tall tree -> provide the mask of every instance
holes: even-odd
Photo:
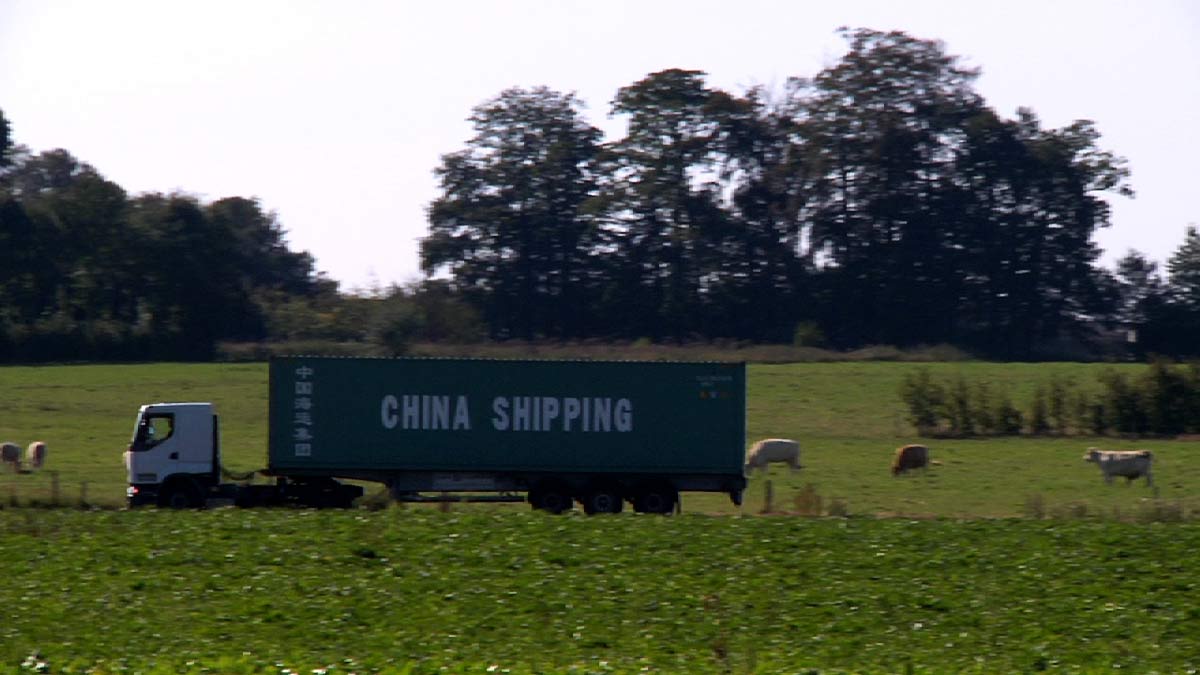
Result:
[[[1154,307],[1163,303],[1166,299],[1166,286],[1159,271],[1158,263],[1154,262],[1138,251],[1132,250],[1116,262],[1115,272],[1118,294],[1115,317],[1120,324],[1133,328],[1141,327],[1154,312]]]
[[[233,238],[234,262],[246,284],[254,288],[276,290],[292,295],[311,295],[315,290],[316,278],[315,261],[307,251],[292,251],[287,244],[286,231],[274,213],[264,211],[258,200],[231,196],[209,204],[205,209],[206,216],[217,230],[229,232]]]
[[[10,163],[9,154],[13,144],[11,136],[11,125],[4,115],[3,110],[0,110],[0,171]]]
[[[730,195],[724,207],[728,215],[728,226],[717,233],[717,254],[706,287],[713,315],[706,333],[764,342],[786,342],[794,339],[798,321],[816,319],[809,280],[812,262],[804,245],[805,233],[800,216],[810,195],[812,178],[809,165],[804,161],[804,140],[799,122],[804,105],[803,96],[807,82],[793,78],[780,99],[772,100],[763,88],[753,88],[743,97],[717,99],[724,102],[722,123],[727,127],[727,156],[721,169],[722,193]]]
[[[5,193],[21,204],[8,212],[13,222],[5,234],[12,239],[6,275],[16,286],[13,298],[20,298],[24,317],[60,313],[75,321],[106,319],[125,321],[131,318],[128,277],[123,273],[122,261],[126,240],[122,219],[127,196],[122,188],[102,177],[92,165],[82,162],[63,149],[33,155],[20,151],[2,178]]]
[[[1169,344],[1171,327],[1163,323],[1169,313],[1167,287],[1160,273],[1158,264],[1137,251],[1131,250],[1117,262],[1112,277],[1115,298],[1113,316],[1114,327],[1123,334],[1133,353],[1140,356],[1150,353],[1166,353],[1170,351]]]
[[[138,196],[130,204],[129,221],[139,244],[132,262],[140,275],[141,315],[161,346],[174,356],[202,360],[212,356],[217,341],[224,338],[257,339],[263,337],[264,319],[250,297],[251,288],[238,264],[237,239],[226,223],[208,218],[203,205],[193,196],[182,194],[165,195],[152,193]]]
[[[421,265],[428,275],[447,270],[461,289],[481,299],[487,319],[497,337],[568,337],[582,335],[589,321],[586,294],[594,284],[594,227],[581,208],[594,191],[594,165],[599,149],[600,132],[583,120],[580,101],[574,96],[539,87],[531,90],[511,89],[475,108],[470,119],[476,132],[464,151],[445,155],[436,173],[443,194],[429,206],[430,235],[421,241]]]
[[[876,342],[907,344],[929,341],[947,333],[958,281],[948,234],[935,208],[939,186],[950,180],[947,151],[957,140],[962,121],[977,113],[982,103],[972,87],[979,71],[960,65],[957,57],[946,54],[940,42],[916,39],[904,33],[842,29],[850,50],[835,65],[816,75],[804,119],[808,161],[816,180],[806,213],[815,257],[822,263],[829,296],[827,322],[842,345]]]
[[[900,345],[936,341],[964,341],[991,352],[1012,357],[1032,355],[1038,345],[1081,328],[1079,317],[1104,310],[1093,264],[1099,253],[1091,238],[1096,229],[1107,225],[1109,211],[1101,193],[1130,194],[1124,160],[1098,147],[1099,134],[1086,119],[1057,130],[1043,130],[1033,113],[1021,110],[1016,121],[1001,120],[972,88],[979,71],[964,67],[937,42],[920,40],[899,32],[844,31],[851,49],[836,65],[818,74],[803,117],[807,155],[815,177],[805,215],[827,298],[825,322],[843,347],[873,341]]]
[[[628,135],[609,146],[610,171],[604,197],[607,215],[607,230],[617,255],[609,260],[616,262],[614,298],[632,323],[625,330],[645,329],[654,338],[668,337],[680,339],[701,328],[696,319],[705,303],[704,291],[720,253],[713,245],[728,226],[726,214],[720,209],[721,191],[719,180],[729,138],[724,120],[734,106],[728,94],[705,87],[703,72],[675,69],[658,72],[619,90],[613,102],[612,113],[628,116]]]
[[[1184,242],[1180,245],[1168,260],[1167,264],[1171,293],[1175,301],[1185,307],[1200,312],[1200,233],[1195,226],[1189,226],[1186,230]]]
[[[1091,323],[1080,319],[1105,313],[1102,289],[1096,285],[1095,262],[1100,252],[1092,239],[1096,230],[1109,224],[1109,208],[1100,193],[1132,194],[1124,160],[1096,146],[1100,136],[1089,121],[1078,121],[1059,130],[1045,130],[1031,111],[1022,109],[1014,121],[999,120],[989,110],[971,121],[959,155],[957,188],[968,204],[960,216],[964,218],[960,246],[969,262],[963,316],[974,344],[994,354],[1010,358],[1031,357],[1040,343],[1083,332]]]
[[[1186,229],[1184,240],[1167,260],[1168,280],[1165,292],[1166,301],[1153,307],[1147,318],[1140,343],[1145,351],[1153,352],[1181,357],[1194,357],[1200,354],[1200,345],[1196,340],[1196,335],[1200,334],[1200,233],[1193,225]]]

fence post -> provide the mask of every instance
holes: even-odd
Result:
[[[773,513],[773,485],[771,479],[766,479],[764,486],[764,505],[762,513]]]

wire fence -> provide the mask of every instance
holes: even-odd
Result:
[[[124,507],[124,494],[107,494],[109,490],[97,491],[92,481],[63,481],[57,469],[38,472],[36,476],[24,475],[32,472],[8,472],[0,478],[0,508],[66,508],[105,509]]]

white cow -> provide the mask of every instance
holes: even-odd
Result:
[[[0,443],[0,463],[12,470],[17,471],[20,467],[20,448],[17,444],[9,442]]]
[[[26,466],[32,469],[41,469],[44,465],[47,451],[46,444],[40,441],[34,441],[29,444],[26,450],[25,459]]]
[[[1111,484],[1114,476],[1118,476],[1127,478],[1127,485],[1137,478],[1145,476],[1147,486],[1153,486],[1151,473],[1152,453],[1147,450],[1123,451],[1104,451],[1094,447],[1088,449],[1083,457],[1084,461],[1093,462],[1099,466],[1104,476],[1106,483]]]
[[[756,468],[766,471],[769,463],[776,462],[787,463],[793,471],[800,469],[799,460],[800,448],[796,440],[777,438],[769,438],[758,441],[747,451],[746,458],[745,470],[748,475]]]

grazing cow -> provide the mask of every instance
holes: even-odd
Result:
[[[892,476],[897,476],[907,471],[919,469],[927,469],[929,463],[929,454],[927,446],[916,444],[909,444],[898,448],[895,453],[891,468]]]
[[[28,468],[36,470],[41,469],[44,465],[47,451],[46,444],[40,441],[34,441],[29,444],[26,450],[25,459],[25,463]]]
[[[0,443],[0,463],[11,470],[16,471],[20,469],[20,448],[17,444],[9,442]]]
[[[792,471],[800,469],[799,460],[800,449],[797,441],[789,439],[770,438],[758,441],[747,451],[745,469],[747,474],[752,473],[755,468],[761,469],[765,472],[769,463],[774,462],[788,463]]]
[[[1092,447],[1083,456],[1084,461],[1096,463],[1102,471],[1106,483],[1111,484],[1114,476],[1126,477],[1128,486],[1135,478],[1145,477],[1147,486],[1152,486],[1151,466],[1153,457],[1151,452],[1147,450],[1121,451],[1105,451]]]

